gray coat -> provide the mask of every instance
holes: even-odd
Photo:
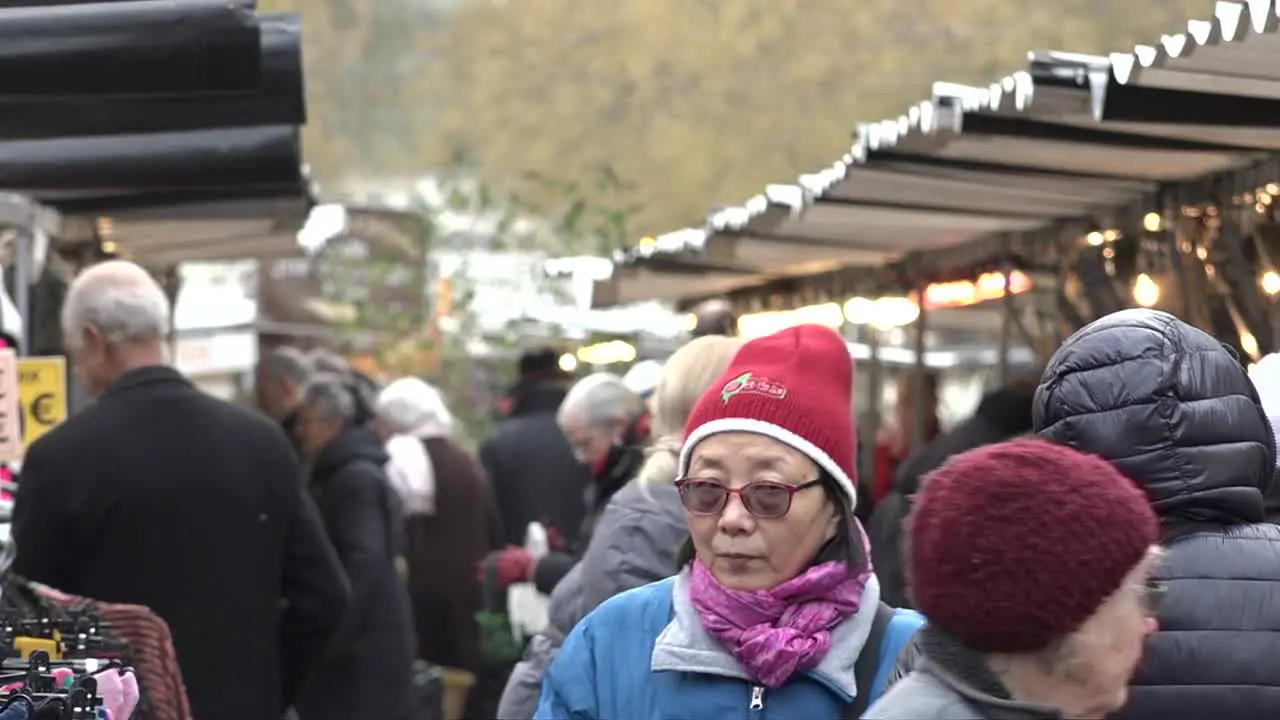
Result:
[[[1061,717],[1061,713],[1054,708],[1015,701],[1009,698],[1007,691],[987,666],[982,657],[966,648],[953,638],[926,625],[914,638],[909,648],[899,659],[898,671],[911,667],[902,679],[891,683],[889,688],[862,716],[863,720],[1052,720]]]
[[[676,572],[676,554],[688,535],[678,494],[671,484],[654,485],[643,489],[633,480],[610,500],[600,518],[583,558],[556,587],[550,598],[550,624],[546,632],[533,639],[509,679],[500,702],[498,716],[507,720],[525,720],[533,716],[541,690],[542,677],[564,638],[578,621],[606,600],[621,592],[669,577]]]

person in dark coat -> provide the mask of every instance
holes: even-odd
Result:
[[[520,379],[513,394],[510,412],[495,432],[480,448],[479,457],[493,487],[503,522],[505,544],[523,546],[528,523],[539,522],[549,526],[566,542],[575,543],[586,512],[582,497],[591,479],[588,470],[574,459],[574,455],[556,422],[556,413],[568,390],[569,378],[558,368],[558,355],[548,347],[527,352],[519,361]]]
[[[737,326],[738,316],[728,299],[714,298],[702,302],[693,309],[694,325],[691,334],[693,338],[708,336],[738,336]]]
[[[903,523],[911,507],[911,497],[917,493],[925,476],[942,465],[951,456],[978,447],[1006,440],[1031,431],[1031,406],[1036,383],[1032,380],[1025,380],[991,392],[983,398],[974,415],[950,431],[938,437],[907,459],[899,469],[892,490],[873,510],[866,528],[871,544],[874,568],[881,585],[881,599],[892,607],[913,607],[907,595],[902,549]]]
[[[168,623],[195,717],[205,720],[277,720],[293,699],[304,676],[333,636],[347,607],[346,584],[313,506],[297,483],[297,460],[280,428],[259,413],[226,403],[200,391],[165,362],[164,338],[170,327],[170,307],[162,290],[146,272],[132,263],[113,261],[88,269],[74,282],[63,308],[64,331],[76,376],[97,401],[49,432],[27,450],[12,528],[18,549],[15,572],[69,593],[108,602],[144,605]]]
[[[417,378],[403,378],[388,385],[377,397],[378,424],[384,428],[389,450],[402,439],[425,450],[425,466],[406,463],[393,483],[404,505],[410,594],[415,621],[418,656],[432,664],[481,673],[480,631],[475,615],[483,609],[482,589],[474,568],[491,551],[503,547],[502,527],[492,490],[476,459],[453,439],[454,420],[438,390]]]
[[[260,410],[281,424],[287,436],[298,451],[295,428],[301,399],[301,389],[315,369],[309,357],[298,349],[286,345],[272,350],[259,360],[255,373],[255,401]]]
[[[498,586],[502,589],[515,582],[533,581],[539,592],[549,595],[575,564],[589,543],[596,523],[608,502],[639,470],[644,460],[644,449],[648,441],[647,418],[643,403],[615,374],[597,373],[581,380],[573,386],[557,412],[557,421],[578,462],[590,469],[592,480],[580,490],[580,504],[585,500],[586,513],[573,540],[563,548],[536,559],[524,546],[510,546],[493,554]]]
[[[1234,352],[1209,335],[1168,314],[1146,309],[1119,311],[1095,321],[1072,335],[1052,357],[1034,398],[1033,421],[1039,436],[1105,458],[1144,489],[1161,521],[1164,558],[1156,577],[1168,585],[1158,618],[1160,631],[1147,642],[1144,660],[1133,680],[1128,705],[1115,717],[1140,720],[1181,720],[1262,718],[1280,715],[1280,678],[1273,661],[1280,653],[1280,527],[1265,521],[1264,498],[1272,481],[1276,457],[1275,437],[1254,387]]]
[[[319,374],[305,386],[297,430],[302,447],[311,460],[310,491],[315,499],[331,542],[347,574],[352,590],[351,607],[340,637],[322,659],[295,705],[301,720],[368,718],[407,720],[412,716],[411,674],[414,632],[407,594],[395,567],[403,544],[403,524],[400,504],[383,469],[389,458],[373,428],[355,425],[356,401],[347,382],[341,377]]]

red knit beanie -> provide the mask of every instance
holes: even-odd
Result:
[[[792,327],[745,343],[736,354],[725,373],[705,391],[686,419],[685,440],[678,462],[678,476],[686,475],[694,447],[712,434],[727,432],[750,432],[765,435],[798,450],[833,477],[848,497],[850,508],[856,505],[855,436],[852,415],[853,362],[844,340],[830,328],[811,324]]]
[[[955,456],[927,478],[908,520],[909,587],[916,606],[933,624],[979,652],[1023,653],[1040,650],[1078,630],[1119,587],[1158,539],[1158,521],[1144,493],[1105,460],[1039,439],[1022,439],[978,448]]]

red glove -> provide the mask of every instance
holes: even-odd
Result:
[[[536,561],[530,551],[524,548],[515,546],[509,546],[501,550],[494,551],[479,568],[481,579],[485,574],[485,563],[490,562],[494,563],[496,585],[498,590],[505,590],[512,584],[531,581],[536,565]]]

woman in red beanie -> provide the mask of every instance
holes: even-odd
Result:
[[[844,340],[826,327],[803,325],[745,343],[724,372],[700,397],[686,419],[674,475],[690,539],[679,558],[679,575],[612,597],[574,627],[545,675],[535,719],[780,718],[858,718],[892,670],[897,653],[923,622],[915,612],[892,610],[879,601],[879,585],[871,569],[865,535],[852,514],[856,504],[855,437],[851,413],[853,364]]]
[[[915,604],[930,620],[920,633],[914,670],[890,689],[863,717],[869,720],[1064,719],[1103,718],[1126,703],[1129,681],[1141,658],[1145,639],[1156,630],[1155,606],[1163,587],[1150,581],[1160,557],[1157,519],[1142,491],[1102,459],[1038,439],[1024,439],[992,445],[956,455],[932,475],[917,497],[909,522],[909,582]]]

